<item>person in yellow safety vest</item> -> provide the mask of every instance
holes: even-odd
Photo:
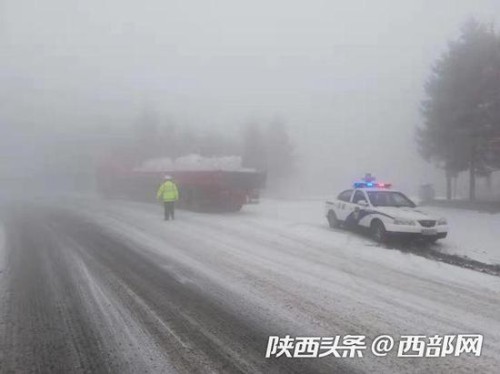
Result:
[[[157,194],[157,199],[164,203],[164,214],[165,220],[174,219],[175,207],[175,203],[179,198],[179,194],[178,189],[176,185],[173,181],[171,176],[165,174],[164,181],[159,188]]]

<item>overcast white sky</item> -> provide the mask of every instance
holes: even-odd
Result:
[[[433,61],[445,48],[448,40],[456,38],[460,24],[469,17],[496,22],[500,13],[500,0],[369,0],[365,1],[307,0],[220,0],[216,1],[128,0],[0,0],[0,125],[5,136],[10,126],[26,123],[55,126],[84,126],[90,123],[131,123],[146,105],[155,107],[158,112],[201,128],[208,126],[235,133],[249,119],[267,120],[277,115],[287,120],[296,143],[302,166],[310,170],[305,177],[314,180],[321,175],[326,183],[345,181],[369,170],[402,184],[412,176],[412,182],[424,182],[429,171],[416,155],[414,140],[415,127],[419,122],[418,105],[422,95],[422,87]]]

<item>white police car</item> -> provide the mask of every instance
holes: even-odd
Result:
[[[355,183],[354,188],[346,190],[340,193],[336,200],[326,202],[326,215],[331,229],[342,225],[348,228],[362,227],[369,230],[376,241],[383,242],[393,237],[414,238],[422,238],[428,241],[433,242],[446,237],[448,232],[448,227],[446,219],[441,217],[435,217],[417,208],[415,203],[401,192],[392,190],[390,184],[377,183],[370,179],[367,181]]]

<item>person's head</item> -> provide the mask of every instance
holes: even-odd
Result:
[[[164,180],[167,181],[172,180],[172,177],[169,175],[164,175]]]

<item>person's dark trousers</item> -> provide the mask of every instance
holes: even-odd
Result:
[[[165,220],[169,220],[171,218],[173,221],[174,217],[175,209],[174,202],[172,201],[170,202],[164,202],[164,208],[165,216]]]

